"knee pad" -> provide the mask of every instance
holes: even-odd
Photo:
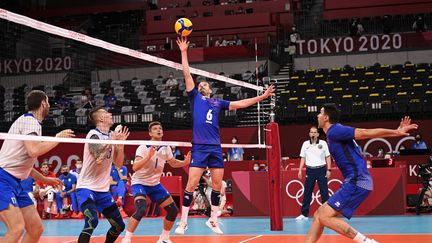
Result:
[[[113,205],[103,210],[103,213],[108,220],[112,227],[110,230],[112,233],[112,235],[119,235],[125,228],[125,224],[120,214],[120,212],[118,208],[114,203]]]
[[[214,206],[219,206],[220,202],[220,192],[218,191],[212,190],[211,195],[211,205]]]
[[[85,217],[85,226],[82,232],[83,233],[90,235],[91,235],[98,224],[98,212],[94,202],[90,201],[86,201],[86,202],[82,204],[82,210]]]
[[[183,205],[183,206],[188,207],[190,207],[191,203],[193,199],[193,192],[189,192],[185,190],[184,192]]]
[[[135,219],[139,221],[140,221],[145,214],[147,209],[147,204],[146,199],[137,199],[135,202],[135,206],[136,208],[135,213],[131,216]]]
[[[166,209],[167,214],[165,218],[166,220],[174,222],[176,218],[179,210],[174,202],[172,202],[172,203],[164,207],[165,211]]]

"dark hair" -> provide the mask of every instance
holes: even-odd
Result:
[[[148,126],[149,133],[150,132],[152,127],[158,125],[160,125],[162,128],[162,126],[161,122],[157,121],[153,121],[155,122],[151,122]]]
[[[96,123],[95,115],[99,110],[104,109],[102,106],[100,106],[92,108],[89,114],[89,118],[90,122],[93,122],[91,123],[96,124],[95,121]]]
[[[324,111],[324,112],[328,117],[329,115],[329,120],[331,124],[334,124],[339,122],[340,116],[340,111],[336,104],[332,103],[328,103],[323,105]]]
[[[47,99],[47,95],[43,91],[39,90],[32,90],[27,96],[27,107],[29,111],[33,111],[36,110],[41,107],[42,101],[44,101]]]

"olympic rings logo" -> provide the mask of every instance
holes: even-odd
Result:
[[[301,206],[302,204],[299,199],[303,196],[305,190],[304,185],[301,181],[297,180],[292,180],[287,183],[287,184],[285,189],[288,197],[296,200],[297,204]],[[330,184],[334,182],[341,184],[338,186],[342,185],[342,181],[338,179],[330,179],[332,180],[328,181],[328,186],[329,196],[332,196],[335,192],[331,189]],[[315,194],[313,192],[312,195],[312,199],[310,204],[312,205],[315,200],[319,205],[322,205],[321,201],[317,199],[321,197],[319,189]],[[297,193],[293,194],[289,192],[293,190],[296,190],[291,187],[298,188]],[[295,184],[299,184],[296,187]]]

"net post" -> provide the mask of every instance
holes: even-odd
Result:
[[[281,152],[280,148],[279,127],[277,122],[271,122],[266,125],[266,144],[272,148],[266,150],[267,157],[268,163],[268,179],[270,202],[270,230],[275,231],[283,231],[282,209],[281,182],[282,177],[281,172]]]

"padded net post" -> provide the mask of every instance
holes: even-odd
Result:
[[[283,231],[282,211],[281,182],[281,155],[279,133],[279,129],[278,124],[274,122],[271,122],[266,125],[266,142],[267,146],[271,146],[271,148],[266,150],[267,157],[268,163],[268,180],[270,196],[270,222],[272,231]]]

